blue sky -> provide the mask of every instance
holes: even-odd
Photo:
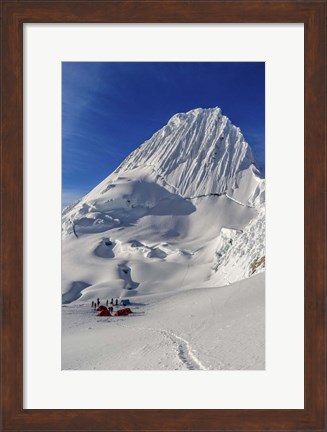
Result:
[[[241,62],[227,63],[161,63],[63,62],[62,67],[62,166],[63,206],[67,205],[88,192],[114,170],[128,154],[166,124],[170,117],[179,112],[185,112],[198,107],[205,108],[219,106],[235,125],[241,128],[245,138],[253,149],[259,168],[264,172],[265,158],[264,133],[265,123],[265,71],[264,63]]]

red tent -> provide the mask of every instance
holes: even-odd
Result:
[[[98,316],[111,316],[111,315],[107,309],[104,309],[100,311],[97,315]]]
[[[105,306],[101,305],[97,307],[96,311],[100,311],[107,310],[107,308]]]
[[[132,313],[131,309],[129,308],[126,308],[119,310],[115,312],[114,316],[126,316],[130,314],[131,313]]]

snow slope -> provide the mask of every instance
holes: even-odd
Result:
[[[264,272],[226,287],[218,288],[199,288],[165,296],[149,296],[139,297],[137,302],[131,305],[134,314],[128,317],[96,317],[89,304],[79,303],[63,307],[62,369],[102,370],[110,369],[117,370],[235,370],[264,369],[265,362],[264,345],[264,303],[265,299],[264,280]]]
[[[221,296],[212,292],[222,293],[222,287],[244,279],[256,282],[262,301],[264,290],[264,277],[251,277],[265,270],[265,183],[256,167],[253,155],[240,130],[217,108],[195,110],[173,116],[167,124],[127,157],[118,168],[89,193],[74,204],[64,209],[62,219],[62,284],[63,318],[68,322],[63,327],[63,341],[70,340],[69,344],[63,343],[63,368],[92,368],[91,358],[77,364],[69,346],[76,346],[70,339],[75,335],[82,347],[88,345],[88,332],[79,329],[79,324],[95,318],[89,308],[91,301],[99,298],[104,303],[107,299],[128,297],[136,303],[148,305],[143,311],[142,325],[146,328],[160,328],[162,339],[184,344],[182,350],[186,350],[187,343],[180,341],[185,337],[188,342],[191,336],[183,332],[189,324],[174,317],[176,324],[173,336],[163,324],[171,307],[177,312],[177,304],[186,309],[199,302],[207,304],[207,298],[213,298],[211,311],[220,309]],[[231,363],[226,360],[223,367],[251,368],[250,363]],[[203,331],[208,331],[209,319],[209,315],[203,320]],[[116,364],[105,360],[102,367],[116,368]],[[262,367],[263,351],[259,361],[253,361],[253,367]],[[208,368],[220,368],[218,363],[206,361]],[[128,317],[120,319],[123,327],[132,320]],[[117,336],[126,331],[115,325]],[[158,327],[157,318],[158,312],[164,320]],[[166,368],[176,368],[176,364],[165,362]],[[87,311],[87,317],[79,317],[79,311]],[[148,363],[144,368],[152,369]],[[139,368],[134,365],[125,368]],[[229,314],[224,312],[226,321]],[[250,282],[243,286],[252,286]],[[161,348],[165,349],[164,341]]]

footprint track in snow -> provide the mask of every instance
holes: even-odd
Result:
[[[180,360],[186,367],[189,370],[207,370],[205,366],[201,362],[195,355],[192,350],[188,341],[184,339],[172,332],[161,330],[160,332],[171,339],[173,343],[177,344],[177,353]]]
[[[170,339],[176,347],[176,351],[179,359],[182,364],[189,370],[207,370],[207,369],[196,356],[193,351],[188,341],[172,332],[172,331],[165,330],[153,328],[138,328],[141,330],[147,330],[156,332],[161,334]]]

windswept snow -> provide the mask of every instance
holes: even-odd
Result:
[[[176,114],[167,124],[127,157],[120,166],[89,193],[62,212],[62,261],[63,339],[62,364],[64,369],[262,369],[264,365],[264,277],[265,255],[265,182],[255,165],[254,157],[240,130],[218,108],[193,110],[187,113]],[[111,298],[131,298],[133,314],[127,317],[97,318],[91,307],[91,301],[99,298],[102,303]]]

